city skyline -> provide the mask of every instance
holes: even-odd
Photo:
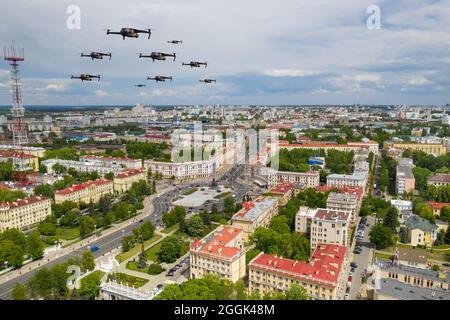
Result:
[[[125,10],[119,1],[97,1],[95,7],[84,1],[80,1],[81,22],[79,30],[69,30],[66,25],[70,14],[65,12],[72,3],[66,1],[50,5],[49,1],[37,1],[33,3],[6,1],[0,34],[3,46],[9,46],[14,39],[17,46],[25,48],[25,61],[21,65],[24,105],[132,105],[138,103],[158,105],[181,104],[433,104],[448,104],[450,84],[448,77],[450,69],[448,30],[449,1],[397,1],[393,4],[386,1],[361,1],[357,4],[352,1],[342,1],[338,4],[323,0],[312,4],[305,1],[286,0],[279,2],[262,1],[211,3],[199,0],[186,3],[179,1],[154,1],[150,3],[136,0],[131,2],[133,10]],[[124,27],[154,28],[151,40],[144,37],[123,40],[119,37],[106,36],[106,28],[114,30]],[[0,67],[0,105],[10,105],[8,64],[4,60]],[[146,59],[139,59],[137,53],[143,52],[148,54],[153,51],[177,52],[177,61],[152,62]],[[371,15],[367,10],[373,4],[381,9],[381,29],[370,30],[366,24]],[[80,83],[70,79],[70,75],[82,73],[102,74],[100,83]],[[112,60],[91,61],[78,55],[92,51],[113,52]],[[145,78],[157,74],[173,75],[173,83],[148,84]],[[181,67],[181,63],[192,60],[208,61],[208,68],[193,69]],[[205,86],[197,82],[204,77],[218,78],[217,84]],[[184,40],[182,45],[167,44],[167,40],[178,39]],[[146,81],[147,88],[135,88],[134,84]],[[22,12],[18,17],[14,12]]]

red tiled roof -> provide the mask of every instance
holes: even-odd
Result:
[[[338,190],[340,193],[349,194],[354,194],[358,195],[358,200],[361,200],[363,196],[363,189],[359,187],[353,187],[345,186],[341,187],[329,186],[317,186],[315,189],[316,191],[321,192],[327,192],[334,189]]]
[[[277,194],[283,194],[283,195],[290,191],[294,188],[294,185],[292,183],[286,182],[280,182],[269,190],[269,192]]]
[[[232,246],[228,246],[229,242],[235,239],[242,231],[241,229],[229,226],[225,226],[220,230],[216,231],[212,238],[208,239],[208,241],[204,243],[199,240],[195,240],[190,244],[191,249],[203,254],[225,257],[230,258],[234,256],[242,250],[237,247]]]
[[[318,208],[315,214],[315,217],[320,219],[331,220],[342,220],[346,221],[348,218],[350,214],[348,211],[337,210],[333,209],[328,209]]]
[[[428,205],[432,207],[433,210],[439,210],[446,206],[449,207],[450,207],[450,203],[446,202],[433,202],[429,201],[431,202],[427,202]]]
[[[155,139],[160,139],[168,140],[172,139],[168,136],[160,135],[151,134],[147,134],[143,136],[146,138]]]
[[[255,268],[289,276],[297,279],[311,281],[318,283],[325,283],[333,287],[337,286],[339,277],[345,257],[346,252],[346,248],[342,246],[334,244],[319,244],[314,251],[312,255],[309,263],[287,259],[273,255],[266,254],[262,253],[250,262],[249,266]]]
[[[428,177],[428,181],[435,182],[450,183],[450,174],[438,174]]]
[[[239,215],[242,217],[244,217],[248,211],[255,207],[255,203],[250,201],[246,201],[248,202],[243,202],[242,205],[243,208],[239,211]]]
[[[0,202],[0,207],[4,207],[15,208],[24,206],[28,205],[42,201],[47,200],[48,198],[44,196],[34,196],[24,199],[18,199],[17,201],[13,202]]]
[[[55,194],[68,194],[85,189],[92,185],[96,185],[98,186],[110,183],[112,183],[112,181],[107,179],[96,179],[98,180],[89,181],[78,185],[74,185],[70,187],[56,191]]]
[[[312,143],[300,144],[280,144],[279,147],[282,148],[323,148],[327,147],[332,148],[368,148],[368,146],[366,145],[362,145],[354,146],[346,144],[325,143],[324,143],[310,142]]]
[[[0,151],[0,158],[26,158],[30,159],[31,158],[35,158],[35,156],[22,152],[14,151]]]

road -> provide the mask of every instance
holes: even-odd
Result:
[[[362,281],[362,275],[371,262],[371,258],[373,253],[373,244],[371,244],[369,238],[369,234],[370,230],[375,223],[375,219],[370,216],[367,219],[368,226],[365,227],[365,231],[362,243],[362,252],[359,254],[353,254],[353,262],[356,262],[358,266],[352,276],[352,285],[350,291],[350,300],[355,300],[359,299],[359,295]]]

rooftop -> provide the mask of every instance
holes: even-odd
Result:
[[[143,169],[126,169],[116,175],[115,176],[115,177],[120,178],[125,178],[136,175],[143,173],[145,173],[145,169],[141,168]]]
[[[428,178],[428,182],[437,182],[446,183],[450,183],[450,174],[435,174],[437,175],[429,176]]]
[[[333,244],[319,244],[314,251],[312,255],[309,263],[305,262],[292,260],[263,253],[261,253],[248,264],[253,268],[275,272],[302,280],[303,279],[319,283],[325,283],[332,287],[337,286],[340,272],[345,258],[346,248],[342,246]]]
[[[414,214],[409,218],[406,219],[405,222],[406,227],[411,230],[415,229],[419,229],[423,231],[430,232],[438,229],[438,227],[427,220],[419,216]]]
[[[324,220],[343,221],[347,221],[350,215],[350,211],[339,210],[329,209],[317,208],[314,216],[315,218]]]
[[[269,192],[276,194],[285,194],[290,191],[294,188],[294,185],[292,183],[286,182],[280,182],[269,190]]]
[[[230,226],[224,226],[216,230],[201,240],[194,240],[191,244],[191,250],[200,253],[214,256],[218,257],[233,258],[244,250],[234,245],[230,245],[230,243],[237,238],[242,231],[241,229]]]
[[[44,196],[35,196],[24,199],[18,199],[17,201],[13,202],[0,202],[0,207],[5,208],[15,208],[24,206],[39,202],[41,201],[48,200],[48,198]]]
[[[397,280],[391,279],[381,279],[380,284],[380,288],[376,290],[377,294],[394,298],[401,300],[450,300],[450,292],[446,290],[441,290],[425,288],[414,286],[409,284],[403,283]]]
[[[99,186],[105,184],[112,183],[112,181],[107,179],[96,179],[98,180],[89,181],[78,185],[74,185],[70,187],[56,191],[55,194],[68,194],[85,189],[93,185]]]
[[[277,204],[277,199],[270,197],[262,197],[253,202],[243,202],[243,208],[239,212],[235,214],[235,217],[241,218],[245,220],[254,221],[260,216],[265,213],[268,209]]]

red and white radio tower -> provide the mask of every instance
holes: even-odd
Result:
[[[17,63],[24,61],[24,50],[20,48],[15,48],[14,41],[10,48],[4,48],[4,59],[11,64],[12,99],[12,106],[11,110],[12,116],[12,123],[11,127],[13,134],[13,142],[14,152],[18,153],[18,155],[13,157],[13,169],[16,171],[25,171],[30,169],[28,165],[25,163],[24,158],[23,145],[28,144],[27,125],[24,120],[24,116],[25,110],[22,103],[21,90],[21,85],[19,75],[19,64]]]

